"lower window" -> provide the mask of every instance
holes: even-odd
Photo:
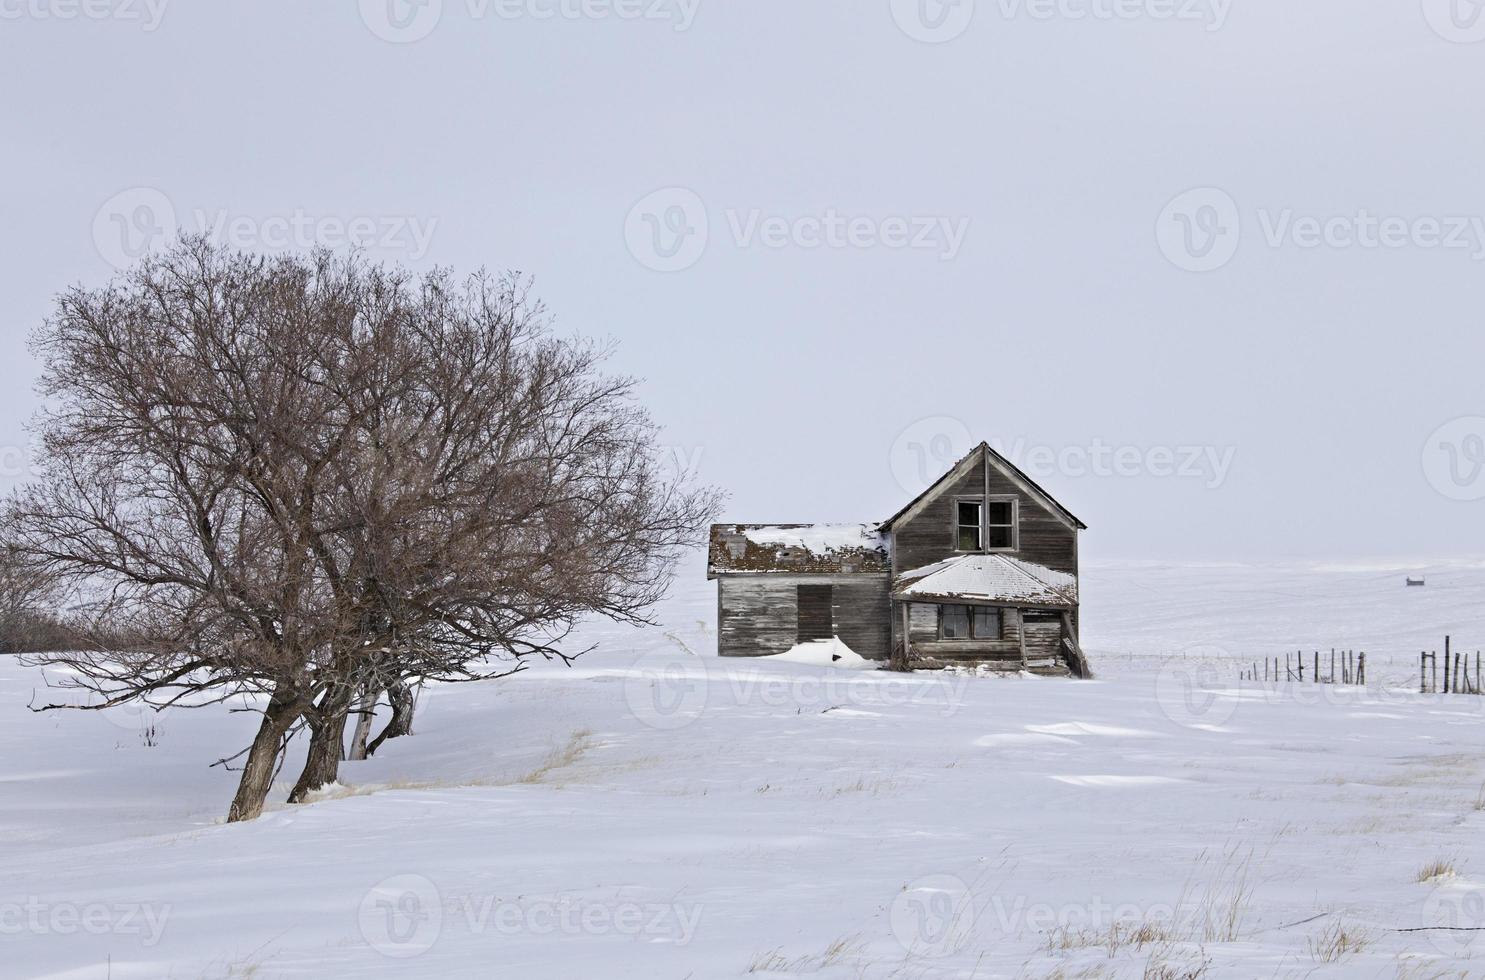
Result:
[[[940,610],[940,638],[946,640],[1000,640],[1002,635],[1002,613],[1000,609],[988,607],[972,607],[964,605],[941,605]]]

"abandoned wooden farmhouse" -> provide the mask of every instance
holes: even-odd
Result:
[[[785,653],[799,644],[836,637],[862,657],[921,669],[958,665],[1086,676],[1088,668],[1079,643],[1078,534],[1087,526],[1003,456],[983,442],[894,516],[879,524],[722,524],[711,527],[708,578],[718,581],[718,653],[723,656],[764,656]]]

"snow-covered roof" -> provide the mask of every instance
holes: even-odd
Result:
[[[885,572],[891,570],[886,538],[869,524],[724,524],[711,527],[708,574],[731,573],[826,573]]]
[[[972,554],[959,556],[903,573],[896,581],[894,596],[899,599],[952,600],[1019,603],[1056,608],[1071,608],[1078,604],[1077,577],[1002,554]]]

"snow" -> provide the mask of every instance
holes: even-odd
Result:
[[[1398,931],[1432,925],[1485,926],[1484,698],[1415,694],[1418,649],[1440,647],[1446,630],[1471,652],[1485,640],[1485,565],[1428,561],[1429,588],[1408,590],[1392,568],[1097,563],[1084,569],[1084,637],[1098,680],[889,674],[773,659],[741,662],[687,654],[711,648],[715,594],[698,569],[683,579],[657,630],[588,629],[603,647],[573,668],[543,665],[502,682],[427,688],[412,737],[388,743],[376,760],[345,765],[340,786],[308,806],[274,808],[253,824],[221,825],[233,778],[207,764],[242,747],[253,718],[216,709],[139,716],[28,712],[39,674],[0,657],[0,938],[6,978],[384,977],[923,978],[1143,977],[1150,962],[1215,978],[1452,976],[1485,968],[1485,931]],[[1369,688],[1242,683],[1239,663],[1323,644],[1369,649]],[[1114,921],[1154,925],[1151,944],[1108,942]],[[1367,942],[1331,963],[1322,950],[1341,928]]]
[[[766,661],[795,663],[840,669],[860,670],[864,669],[875,670],[879,666],[856,653],[837,636],[829,640],[805,642],[797,645],[784,653],[758,659]]]
[[[1077,579],[1073,576],[1005,555],[996,554],[980,555],[959,556],[901,574],[896,594],[901,597],[959,597],[965,599],[1004,600],[1067,606],[1077,603]]]
[[[817,555],[824,555],[832,551],[864,549],[875,550],[885,549],[884,539],[871,524],[815,524],[795,526],[766,526],[762,525],[744,526],[743,533],[753,543],[761,546],[778,548],[799,547]]]

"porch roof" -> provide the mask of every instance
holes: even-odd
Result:
[[[1077,580],[1074,576],[1002,554],[969,554],[955,557],[901,574],[894,583],[893,596],[894,601],[955,602],[1018,605],[1064,609],[1078,606]]]

